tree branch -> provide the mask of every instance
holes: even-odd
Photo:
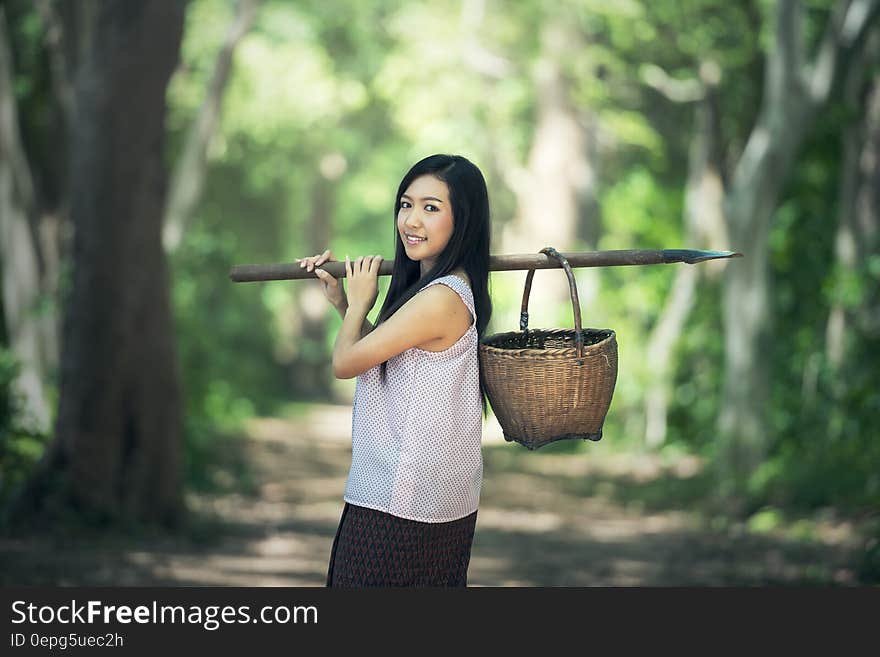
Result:
[[[4,8],[0,7],[0,153],[9,163],[11,173],[14,198],[18,205],[28,213],[33,211],[35,202],[34,190],[30,168],[25,150],[21,141],[19,120],[14,91],[13,66],[11,50]]]
[[[640,79],[648,86],[659,92],[672,102],[679,103],[693,102],[704,98],[704,88],[698,79],[694,78],[679,80],[672,77],[662,68],[654,64],[645,64],[640,69]]]
[[[49,0],[34,0],[34,4],[40,16],[45,28],[45,42],[49,56],[52,78],[52,83],[66,122],[69,126],[72,120],[74,107],[74,97],[70,74],[64,53],[64,42],[65,36],[60,19]]]
[[[207,149],[218,125],[223,94],[230,75],[235,48],[254,21],[259,0],[240,0],[237,15],[226,35],[224,43],[218,55],[205,98],[194,123],[188,132],[182,154],[174,170],[165,211],[163,239],[166,250],[173,251],[182,239],[186,226],[201,195],[206,171]]]
[[[776,9],[774,32],[775,44],[768,52],[764,90],[765,104],[772,107],[783,107],[793,98],[801,97],[805,94],[803,75],[805,58],[802,34],[803,16],[803,8],[800,0],[779,0]]]
[[[817,106],[824,104],[858,48],[864,47],[866,35],[880,13],[880,0],[854,0],[850,2],[842,2],[835,6],[830,20],[811,70],[807,78],[810,97],[813,104]]]

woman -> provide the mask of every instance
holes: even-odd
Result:
[[[482,480],[482,417],[488,412],[477,349],[491,315],[488,281],[490,242],[490,212],[485,180],[477,167],[461,156],[433,155],[415,164],[401,181],[395,202],[395,257],[390,287],[374,328],[365,319],[377,298],[380,256],[358,257],[353,263],[346,257],[347,291],[319,265],[333,258],[331,252],[300,260],[301,266],[316,272],[325,294],[344,318],[332,353],[334,373],[338,378],[357,378],[353,409],[352,462],[344,496],[345,504],[331,552],[327,586],[465,586]]]

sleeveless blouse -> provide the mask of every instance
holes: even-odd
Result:
[[[352,504],[377,510],[407,519],[433,523],[457,520],[474,512],[478,508],[482,479],[482,414],[478,362],[478,337],[472,292],[465,281],[454,275],[447,275],[430,282],[423,289],[435,284],[447,285],[460,296],[475,320],[456,343],[439,353],[414,347],[388,359],[385,385],[380,382],[380,365],[375,366],[357,377],[352,416],[352,462],[343,499]]]

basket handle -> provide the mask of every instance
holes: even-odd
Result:
[[[567,259],[554,248],[548,246],[539,251],[559,261],[564,269],[568,279],[573,307],[576,339],[578,364],[582,364],[583,354],[583,339],[580,306],[576,283],[571,267]],[[528,332],[528,306],[530,291],[535,269],[529,269],[526,278],[520,318],[520,330],[526,333]]]

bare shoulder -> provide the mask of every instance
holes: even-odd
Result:
[[[431,285],[420,291],[413,297],[412,301],[419,299],[417,305],[423,308],[432,308],[432,315],[444,315],[455,314],[461,309],[468,313],[466,306],[457,292],[447,285],[441,283]]]
[[[433,339],[422,344],[420,348],[429,351],[442,351],[456,343],[461,336],[466,332],[473,322],[473,318],[468,308],[458,293],[447,285],[436,284],[428,287],[417,294],[414,298],[421,297],[425,308],[431,308],[426,314],[426,319],[435,322],[440,337]]]
[[[401,307],[400,311],[406,311],[406,315],[417,321],[426,321],[446,323],[447,319],[463,313],[469,314],[467,307],[457,292],[450,287],[441,283],[430,285],[417,293]]]

